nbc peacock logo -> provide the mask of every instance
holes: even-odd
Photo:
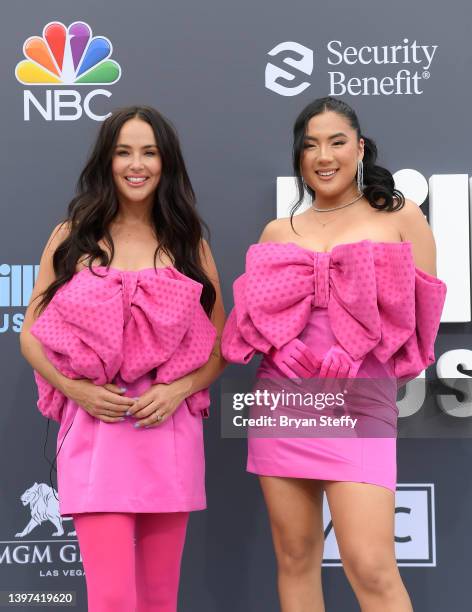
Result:
[[[47,24],[43,29],[42,36],[32,36],[27,38],[23,46],[24,59],[17,64],[15,71],[16,79],[25,86],[50,86],[55,89],[44,89],[44,98],[28,89],[24,90],[24,120],[30,121],[32,106],[46,121],[59,120],[77,120],[85,113],[89,118],[99,121],[104,120],[109,114],[99,115],[91,110],[91,101],[98,96],[111,97],[111,92],[105,89],[94,89],[85,94],[83,101],[80,92],[69,87],[84,86],[105,86],[115,84],[121,78],[121,66],[111,58],[113,47],[109,39],[104,36],[93,36],[91,27],[83,21],[74,22],[67,27],[61,22],[55,21]]]

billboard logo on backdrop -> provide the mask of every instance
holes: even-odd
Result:
[[[35,483],[21,494],[20,499],[21,505],[28,509],[23,512],[19,509],[12,514],[21,530],[16,532],[14,536],[0,542],[0,566],[5,573],[7,567],[20,565],[38,568],[40,577],[77,576],[84,576],[82,561],[73,523],[68,530],[63,522],[72,521],[72,517],[61,517],[59,507],[56,490],[46,483]]]
[[[39,272],[39,265],[18,265],[0,264],[0,334],[11,330],[15,332],[20,332],[24,318],[24,309],[28,306],[33,288],[35,282]],[[18,312],[17,308],[22,308],[22,312]]]
[[[388,95],[421,95],[424,91],[424,83],[431,77],[430,69],[439,45],[426,45],[404,38],[399,44],[387,45],[367,45],[357,46],[347,45],[341,40],[332,40],[327,43],[323,53],[317,52],[317,57],[321,58],[317,63],[321,71],[318,77],[318,86],[333,96],[349,95],[353,96]],[[303,83],[294,84],[296,75],[270,62],[266,66],[264,87],[280,95],[287,96],[297,96],[311,85],[306,79]],[[284,42],[277,45],[267,53],[272,57],[282,54],[289,54],[280,61],[306,75],[311,75],[313,68],[313,50],[296,42]],[[324,60],[326,67],[326,71],[321,67]]]
[[[50,22],[44,27],[42,36],[31,36],[24,42],[23,51],[26,58],[18,63],[15,70],[16,79],[22,84],[30,86],[49,86],[54,87],[37,94],[29,89],[24,90],[24,120],[29,122],[33,109],[47,121],[58,120],[78,120],[84,113],[90,118],[97,121],[103,121],[110,113],[102,115],[92,110],[91,105],[98,96],[109,98],[113,94],[105,88],[93,89],[85,94],[83,99],[80,91],[66,87],[109,85],[116,83],[121,78],[121,69],[119,64],[110,58],[113,48],[109,39],[103,36],[92,36],[92,30],[87,23],[78,20],[67,27],[60,22]]]

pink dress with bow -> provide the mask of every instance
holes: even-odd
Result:
[[[127,388],[126,397],[137,397],[155,383],[169,383],[204,365],[208,361],[217,332],[200,304],[202,285],[170,267],[129,272],[95,265],[92,272],[85,267],[57,291],[52,300],[31,327],[31,333],[41,342],[47,357],[60,372],[72,379],[86,378],[98,385],[113,383]],[[188,397],[168,420],[158,427],[134,429],[135,417],[126,417],[123,422],[107,423],[95,418],[61,393],[35,372],[39,395],[38,407],[44,415],[60,422],[57,444],[58,487],[61,516],[87,512],[166,512],[198,510],[206,508],[202,416],[208,415],[209,395],[208,388]]]
[[[385,419],[395,426],[394,434],[387,437],[334,438],[248,437],[248,471],[264,475],[372,483],[396,490],[396,458],[397,378],[404,382],[414,378],[435,361],[434,348],[447,288],[441,280],[415,267],[411,242],[394,243],[362,241],[337,245],[329,252],[316,252],[291,243],[263,243],[252,245],[247,252],[245,272],[233,284],[235,306],[228,318],[222,337],[222,353],[229,362],[246,363],[257,353],[263,354],[257,377],[279,378],[283,376],[268,353],[279,350],[296,337],[303,342],[321,359],[334,345],[351,359],[362,361],[356,377],[394,381],[382,389],[382,405],[365,406],[363,411],[373,419]]]

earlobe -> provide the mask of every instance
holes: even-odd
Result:
[[[359,160],[362,161],[364,157],[364,148],[365,142],[363,138],[360,138],[359,141]]]

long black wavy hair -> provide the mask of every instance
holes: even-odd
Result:
[[[314,201],[316,197],[316,193],[309,185],[303,184],[301,173],[301,162],[304,149],[304,141],[309,120],[315,116],[328,111],[332,111],[346,118],[351,126],[356,131],[358,140],[362,138],[364,142],[363,174],[364,186],[364,195],[370,204],[374,208],[391,212],[399,210],[404,206],[405,198],[399,190],[395,189],[394,180],[391,173],[383,167],[376,165],[377,153],[377,147],[374,141],[362,135],[359,122],[355,111],[346,103],[339,99],[328,96],[314,100],[303,109],[296,119],[293,130],[293,168],[297,184],[298,198],[292,207],[290,217],[292,222],[293,216],[302,203],[304,196],[304,188],[308,191]]]
[[[188,175],[175,128],[160,112],[150,106],[129,106],[115,111],[103,122],[91,154],[78,180],[75,196],[69,204],[67,217],[64,221],[69,230],[68,235],[55,251],[53,261],[56,279],[43,293],[37,307],[39,313],[45,308],[60,287],[70,280],[75,273],[78,260],[85,255],[88,259],[88,266],[93,274],[92,262],[98,259],[101,265],[108,266],[113,258],[115,250],[109,227],[118,212],[119,205],[112,173],[112,158],[121,128],[129,119],[138,118],[151,125],[162,161],[162,172],[155,194],[152,212],[152,223],[158,243],[154,256],[154,267],[159,253],[164,253],[173,260],[173,265],[177,270],[202,284],[201,304],[208,315],[212,312],[215,301],[216,293],[213,285],[203,270],[200,254],[203,231],[209,236],[209,229],[200,217],[195,206],[195,194]],[[97,244],[102,239],[109,249],[111,256]]]

